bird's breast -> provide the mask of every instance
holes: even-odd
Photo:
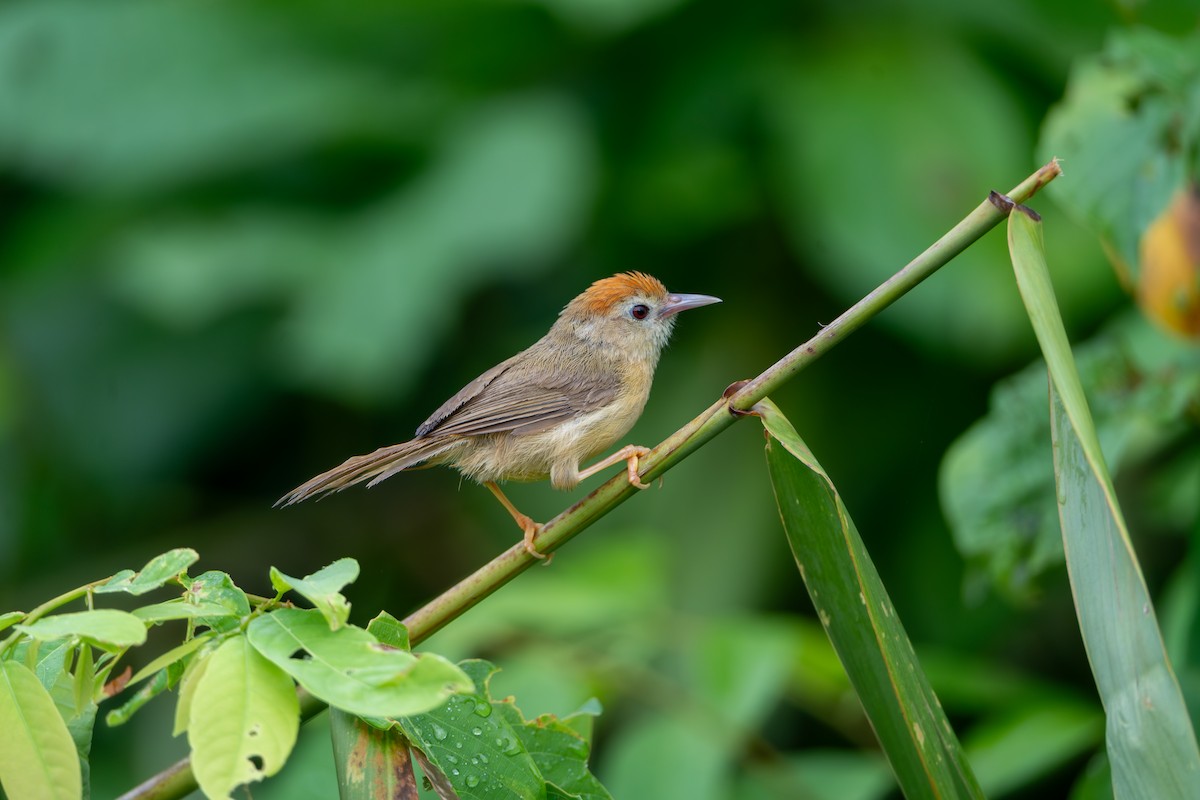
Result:
[[[537,432],[528,434],[499,433],[476,437],[455,461],[455,466],[470,478],[479,481],[531,481],[550,477],[556,488],[570,488],[578,482],[578,468],[581,463],[602,453],[628,432],[640,415],[648,398],[650,383],[648,379],[623,380],[621,391],[606,405],[580,414]]]

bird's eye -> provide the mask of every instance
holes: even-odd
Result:
[[[630,309],[630,313],[633,318],[637,320],[644,320],[648,315],[650,310],[648,306],[643,304],[637,304]]]

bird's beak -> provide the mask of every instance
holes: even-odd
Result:
[[[667,298],[667,302],[660,307],[659,316],[665,318],[673,315],[681,311],[721,302],[721,298],[697,294],[670,294]]]

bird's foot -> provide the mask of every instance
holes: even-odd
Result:
[[[553,557],[552,553],[543,553],[536,548],[534,541],[535,537],[541,532],[542,526],[526,515],[522,514],[517,521],[524,533],[523,540],[523,544],[526,552],[538,559],[543,560],[543,566],[548,566],[551,562]]]
[[[650,484],[646,484],[640,480],[639,468],[639,460],[651,454],[651,449],[643,446],[628,445],[623,450],[627,467],[627,477],[630,484],[640,489],[646,489],[650,488]]]

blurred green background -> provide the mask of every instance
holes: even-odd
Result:
[[[450,393],[543,334],[563,304],[597,278],[628,268],[651,272],[674,290],[719,295],[726,303],[684,316],[631,441],[653,445],[704,408],[731,382],[761,372],[933,241],[994,189],[1004,191],[1034,170],[1037,132],[1075,60],[1098,51],[1110,30],[1139,22],[1173,33],[1196,28],[1194,3],[721,2],[717,0],[594,0],[296,3],[121,0],[10,0],[0,7],[0,609],[22,608],[180,545],[198,549],[201,569],[226,569],[246,591],[267,593],[269,565],[299,576],[346,555],[365,566],[350,595],[359,625],[384,608],[400,617],[515,541],[520,534],[488,493],[438,469],[279,512],[270,506],[284,491],[351,455],[402,440]],[[427,645],[452,657],[486,656],[502,667],[495,694],[513,693],[526,715],[570,712],[593,695],[604,703],[592,765],[617,798],[887,797],[888,785],[869,732],[818,629],[778,522],[756,425],[738,425],[560,552],[551,568],[525,575]],[[987,410],[990,387],[1034,358],[1034,342],[1014,287],[1002,232],[995,232],[775,396],[838,485],[985,783],[997,796],[1064,797],[1086,772],[1103,727],[1061,567],[1040,579],[1036,596],[1016,605],[987,590],[964,592],[966,570],[938,505],[938,466],[947,447]],[[1096,240],[1041,196],[1050,264],[1072,336],[1085,338],[1128,304]],[[93,797],[113,796],[183,755],[162,699],[123,729],[96,731]],[[326,738],[306,737],[307,752],[255,797],[324,797],[334,790]],[[1153,590],[1184,550],[1178,537],[1136,539]],[[543,520],[579,498],[536,484],[511,488],[517,506]]]

